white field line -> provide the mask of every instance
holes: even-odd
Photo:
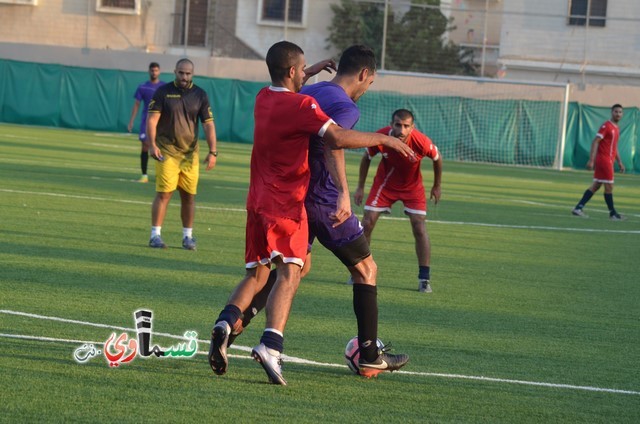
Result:
[[[429,223],[433,223],[449,225],[465,225],[497,228],[555,231],[583,232],[594,233],[629,234],[640,234],[640,230],[618,230],[598,229],[544,226],[509,225],[501,224],[494,224],[474,222],[452,221],[429,220]],[[0,192],[19,194],[24,194],[44,196],[85,200],[103,201],[117,203],[122,203],[146,205],[151,205],[151,202],[120,199],[115,199],[102,197],[45,192],[38,192],[0,188]],[[240,212],[245,213],[246,209],[234,208],[227,208],[204,206],[198,205],[196,209],[232,212]],[[382,216],[381,219],[392,220],[409,220],[405,217],[392,217]],[[178,205],[174,203],[170,205],[177,207]]]
[[[586,386],[508,379],[480,376],[440,373],[397,371],[398,374],[427,377],[434,377],[452,379],[458,379],[533,386],[583,391],[601,392],[619,394],[640,395],[640,391],[613,389],[590,386]],[[0,313],[44,320],[61,322],[132,332],[136,332],[136,329],[62,318],[40,315],[17,311],[5,310],[0,310]],[[0,333],[0,337],[27,340],[84,344],[104,345],[104,342],[88,341],[13,334]],[[288,362],[321,367],[346,368],[344,364],[327,363],[308,360],[287,355],[283,355],[283,361]],[[157,332],[153,332],[153,335],[179,339],[186,339],[182,336]],[[247,352],[251,351],[251,347],[231,345],[231,348]],[[248,355],[227,355],[232,358],[251,359]],[[208,355],[208,351],[198,351],[197,354]],[[198,343],[209,343],[209,340],[198,340]]]

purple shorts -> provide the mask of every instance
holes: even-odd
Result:
[[[359,220],[353,212],[349,218],[336,228],[332,228],[333,222],[329,217],[331,213],[335,212],[335,207],[323,205],[310,205],[306,205],[309,227],[309,252],[316,237],[320,243],[328,249],[332,251],[352,242],[363,235],[363,228]]]

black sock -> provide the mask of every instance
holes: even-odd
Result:
[[[575,208],[578,209],[582,209],[595,193],[588,189],[584,192],[583,196]]]
[[[148,156],[149,158],[148,152],[141,152],[140,156],[141,164],[141,170],[143,175],[147,175],[148,161]]]
[[[271,331],[267,331],[265,330],[260,340],[261,344],[262,343],[268,348],[276,350],[281,353],[283,352],[284,348],[283,349],[284,340],[283,336]]]
[[[429,280],[430,278],[430,266],[419,266],[419,273],[418,278],[421,280]]]
[[[618,214],[617,213],[614,207],[613,194],[611,193],[605,193],[604,196],[605,201],[609,210],[610,217],[616,214]]]
[[[377,294],[377,287],[364,284],[353,284],[353,305],[358,327],[358,337],[361,357],[368,362],[372,362],[378,357],[377,336],[378,317]]]
[[[218,319],[216,320],[216,324],[222,321],[226,321],[232,329],[234,325],[238,319],[242,316],[242,312],[237,306],[230,304],[226,305],[219,315]]]
[[[252,318],[256,316],[266,305],[270,292],[274,285],[277,277],[277,272],[275,269],[270,272],[267,282],[261,291],[256,294],[253,299],[251,304],[248,309],[244,311],[243,315],[244,315],[242,324],[245,329],[248,326]]]

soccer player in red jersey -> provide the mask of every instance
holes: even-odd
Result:
[[[410,161],[383,146],[369,147],[361,160],[358,185],[354,197],[355,204],[361,205],[364,195],[364,187],[371,160],[379,152],[382,156],[365,207],[363,222],[364,233],[369,243],[371,242],[371,235],[381,213],[390,213],[392,205],[398,201],[403,201],[405,214],[409,216],[415,243],[419,266],[419,292],[431,292],[430,277],[430,257],[431,247],[426,225],[426,217],[427,205],[420,167],[422,157],[428,157],[433,160],[434,180],[429,197],[437,204],[441,195],[442,160],[437,148],[429,138],[415,128],[414,117],[411,111],[404,109],[398,109],[392,115],[391,125],[377,131],[396,137],[411,148],[416,153],[416,161]]]
[[[594,176],[592,185],[585,191],[581,199],[572,211],[573,216],[588,217],[583,211],[584,206],[599,189],[604,183],[604,198],[608,208],[610,219],[616,221],[620,221],[625,219],[622,215],[617,212],[614,206],[613,196],[614,178],[614,161],[618,162],[620,172],[625,173],[625,168],[620,157],[618,149],[619,133],[619,129],[618,124],[623,115],[623,107],[619,104],[614,104],[611,109],[611,119],[601,126],[592,143],[589,160],[587,163],[587,169],[594,169]]]
[[[324,113],[312,97],[298,94],[307,79],[324,69],[335,69],[334,61],[322,61],[306,69],[303,49],[292,43],[283,41],[275,44],[268,51],[266,61],[273,84],[261,90],[256,97],[254,112],[255,121],[249,192],[247,199],[246,247],[245,251],[246,275],[236,287],[227,304],[220,314],[212,331],[210,349],[208,357],[210,365],[217,375],[225,374],[228,366],[226,351],[231,328],[240,319],[243,310],[249,307],[253,298],[266,284],[273,263],[276,267],[277,278],[268,298],[266,308],[266,326],[259,344],[252,351],[252,357],[262,365],[271,383],[287,385],[282,373],[280,356],[284,345],[284,330],[295,294],[299,284],[308,242],[308,226],[304,200],[307,192],[310,176],[308,161],[310,135],[319,135],[333,149],[366,147],[382,144],[411,158],[415,154],[409,147],[395,138],[376,133],[364,133],[341,128]],[[350,216],[350,211],[341,211],[334,214],[336,222],[341,223]]]

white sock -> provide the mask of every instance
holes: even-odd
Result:
[[[188,238],[192,238],[192,234],[193,230],[192,228],[184,228],[183,226],[183,238],[188,237]]]
[[[151,229],[151,238],[155,237],[156,236],[160,236],[161,234],[161,226],[152,226]]]

